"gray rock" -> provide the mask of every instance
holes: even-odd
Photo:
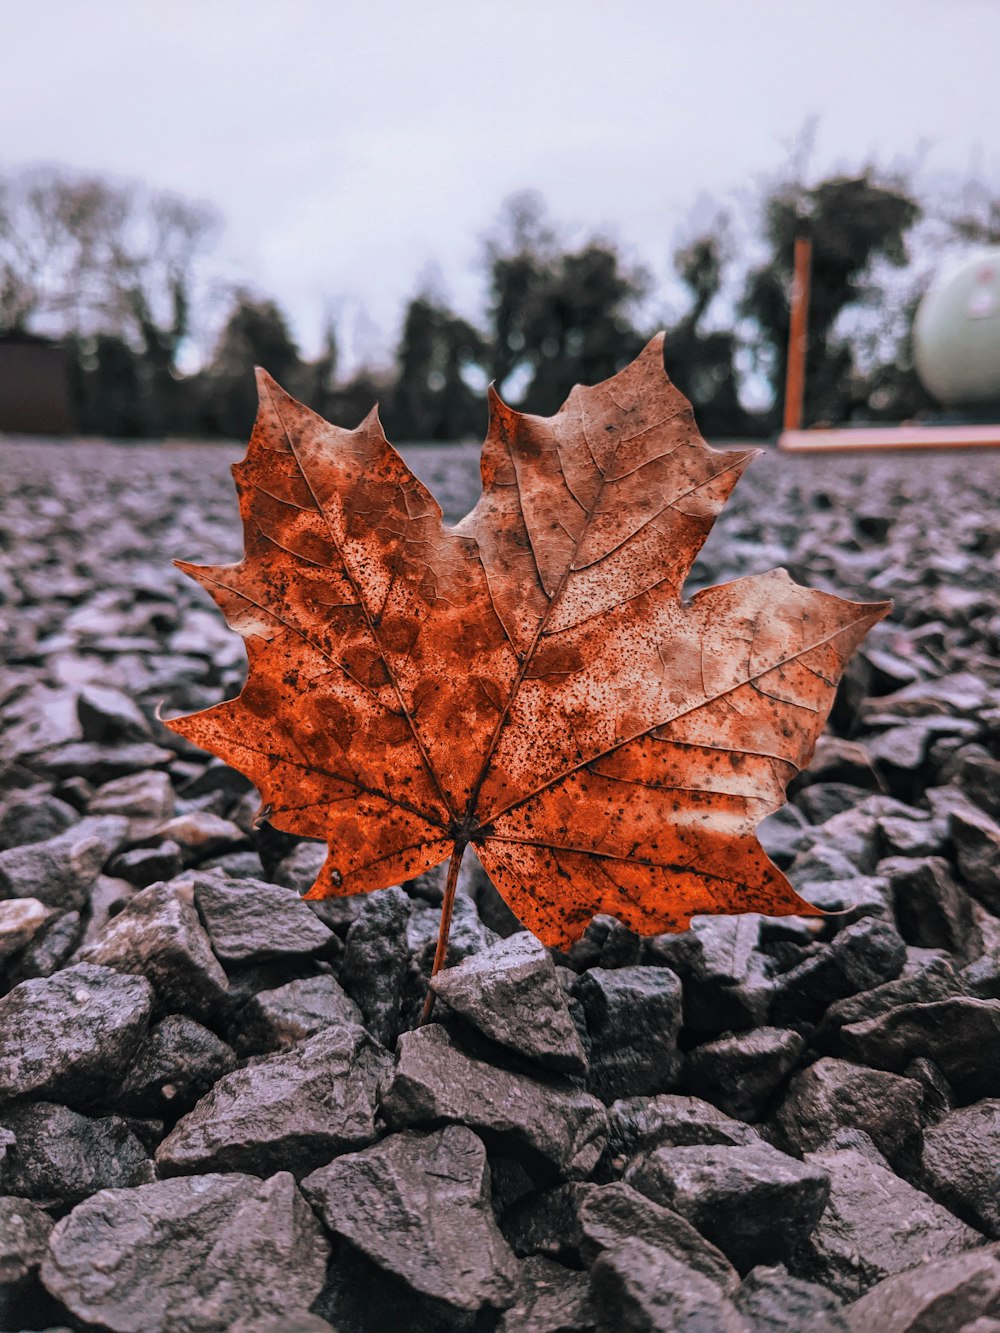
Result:
[[[848,1313],[852,1333],[946,1333],[951,1329],[966,1333],[988,1333],[993,1317],[1000,1319],[1000,1247],[992,1246],[954,1257],[935,1259],[929,1257],[910,1270],[885,1278],[854,1303]]]
[[[85,1108],[117,1081],[145,1035],[152,1007],[152,991],[145,978],[126,976],[107,968],[79,963],[48,978],[24,981],[0,1000],[0,1103],[27,1098],[57,1099]]]
[[[222,1077],[161,1143],[155,1156],[162,1175],[189,1174],[212,1168],[265,1174],[281,1168],[302,1175],[339,1153],[366,1145],[376,1138],[375,1108],[377,1084],[390,1068],[391,1057],[355,1024],[327,1028],[287,1052],[270,1055]]]
[[[133,1186],[149,1182],[154,1176],[153,1165],[144,1148],[120,1116],[89,1118],[60,1105],[42,1102],[3,1111],[0,1124],[16,1138],[0,1166],[0,1190],[33,1199],[44,1205],[64,1206],[75,1203],[101,1189]]]
[[[648,960],[672,969],[683,982],[684,1025],[689,1031],[713,1035],[753,1027],[764,1021],[772,998],[773,984],[766,972],[765,959],[758,951],[761,918],[755,914],[694,918],[688,931],[656,937],[647,943],[646,956]]]
[[[887,816],[878,820],[879,847],[881,857],[888,858],[899,856],[917,858],[940,855],[944,848],[945,840],[944,831],[938,822],[899,817]]]
[[[97,789],[88,805],[90,814],[110,814],[123,815],[132,818],[146,818],[161,821],[167,819],[173,814],[175,802],[174,792],[168,773],[152,769],[133,773],[110,781]]]
[[[364,1026],[384,1045],[391,1047],[399,1034],[403,993],[410,960],[407,930],[411,909],[410,898],[400,889],[394,887],[366,895],[358,916],[348,931],[340,981],[347,993],[358,1005],[364,1017]]]
[[[656,1203],[623,1182],[618,1181],[603,1185],[586,1182],[566,1183],[520,1199],[503,1217],[503,1229],[518,1255],[540,1254],[575,1267],[590,1266],[598,1253],[634,1236],[656,1245],[732,1293],[740,1281],[729,1260],[679,1214]]]
[[[739,1120],[750,1121],[757,1119],[775,1092],[798,1063],[806,1043],[798,1033],[785,1029],[762,1027],[749,1032],[729,1035],[694,1049],[688,1056],[683,1075],[685,1090],[716,1105],[725,1113]]]
[[[40,1207],[26,1198],[3,1196],[0,1200],[0,1297],[5,1286],[17,1283],[37,1269],[47,1248],[48,1238],[54,1224],[52,1218]]]
[[[194,810],[173,816],[155,830],[154,837],[172,841],[178,845],[186,864],[193,864],[246,843],[246,835],[240,827],[231,821],[206,810]]]
[[[109,876],[122,879],[137,888],[145,888],[156,882],[172,879],[180,873],[183,865],[181,850],[175,842],[167,840],[150,847],[134,847],[120,853],[112,859],[107,868]]]
[[[137,741],[113,744],[80,741],[60,745],[35,756],[34,763],[41,770],[58,778],[81,777],[97,786],[139,770],[162,768],[170,764],[174,757],[174,752],[148,742]]]
[[[362,1024],[362,1013],[332,976],[319,975],[314,977],[295,979],[277,988],[260,991],[249,999],[235,1014],[228,1029],[228,1035],[235,1050],[244,1055],[289,1049],[297,1043],[329,1026],[347,1023]]]
[[[997,1050],[1000,1039],[1000,1001],[958,997],[925,1004],[908,1004],[866,1021],[855,1023],[841,1029],[840,1041],[846,1055],[853,1060],[899,1073],[913,1057],[922,1056],[932,1060],[941,1070],[961,1101],[968,1102],[1000,1095],[1000,1062],[983,1058],[984,1052]]]
[[[7,969],[7,982],[12,985],[24,980],[50,976],[66,964],[81,940],[83,929],[80,913],[76,911],[53,914],[17,957],[10,962]]]
[[[398,1047],[398,1063],[382,1094],[382,1112],[390,1126],[397,1129],[442,1122],[462,1122],[497,1145],[501,1145],[568,1178],[583,1178],[595,1168],[605,1145],[607,1116],[603,1105],[589,1093],[561,1083],[495,1067],[460,1050],[440,1025],[432,1024],[401,1036]]]
[[[608,1110],[608,1157],[613,1170],[622,1171],[631,1159],[645,1154],[660,1146],[686,1146],[707,1145],[744,1146],[760,1141],[760,1133],[749,1125],[730,1117],[710,1103],[696,1097],[660,1093],[656,1097],[619,1099]]]
[[[192,882],[183,878],[152,886],[132,896],[120,913],[110,920],[98,940],[80,951],[80,959],[123,971],[143,973],[152,984],[162,1011],[178,1010],[206,1022],[217,1020],[227,1003],[228,981],[191,902]]]
[[[49,841],[79,821],[80,816],[72,806],[50,794],[43,792],[18,794],[7,799],[0,810],[0,848],[7,849],[23,845]]]
[[[682,1059],[676,1045],[681,1022],[682,990],[679,978],[667,967],[628,966],[615,969],[595,968],[579,976],[572,993],[583,1007],[589,1040],[590,1086],[607,1104],[621,1097],[662,1093],[676,1086]]]
[[[106,686],[88,684],[81,691],[77,700],[77,712],[84,740],[98,742],[148,739],[151,734],[150,724],[131,698],[122,691]]]
[[[843,866],[831,867],[831,872],[825,879],[796,877],[794,884],[797,891],[811,903],[827,912],[842,914],[844,921],[852,922],[867,917],[876,917],[891,923],[893,919],[891,890],[887,880],[876,875],[868,876],[850,872],[850,863],[829,848],[826,854],[843,862]]]
[[[342,1156],[303,1179],[302,1190],[331,1232],[346,1239],[385,1272],[402,1281],[411,1291],[449,1312],[473,1315],[484,1309],[501,1310],[513,1301],[518,1266],[494,1219],[490,1197],[490,1175],[484,1145],[469,1129],[455,1124],[429,1134],[394,1134],[369,1149]]]
[[[514,1304],[505,1313],[498,1327],[498,1333],[589,1333],[596,1328],[596,1316],[590,1300],[588,1275],[565,1267],[541,1256],[533,1255],[521,1265]]]
[[[328,849],[326,843],[304,840],[296,845],[277,865],[271,875],[272,882],[293,890],[301,896],[312,887],[328,854]],[[320,900],[321,901],[357,901],[353,899]]]
[[[783,1264],[773,1267],[756,1267],[748,1274],[734,1298],[734,1304],[748,1321],[754,1333],[824,1333],[849,1333],[850,1326],[841,1303],[821,1286],[790,1276]]]
[[[994,819],[1000,819],[1000,762],[980,745],[966,745],[958,756],[955,766],[955,781],[966,796]]]
[[[981,1245],[984,1238],[931,1199],[896,1176],[876,1154],[851,1146],[807,1154],[805,1162],[827,1173],[830,1181],[830,1198],[817,1226],[799,1244],[793,1269],[799,1275],[822,1284],[843,1299],[852,1301],[884,1278],[926,1262],[929,1256],[949,1257]]]
[[[972,808],[965,810],[955,810],[949,816],[949,833],[955,847],[959,871],[962,879],[972,893],[994,914],[1000,914],[1000,826],[985,812]]]
[[[960,889],[951,876],[947,862],[941,857],[896,857],[880,862],[879,873],[888,879],[892,887],[895,912],[900,931],[907,943],[927,948],[942,948],[954,954],[963,962],[970,962],[983,952],[982,934],[976,924],[971,899]]]
[[[26,947],[42,931],[46,924],[55,914],[54,910],[37,899],[28,897],[5,900],[0,900],[0,963]]]
[[[233,881],[212,876],[201,876],[195,880],[195,902],[212,942],[213,950],[224,963],[239,964],[299,954],[311,955],[321,951],[331,940],[332,932],[311,912],[294,891],[258,880]]]
[[[107,1329],[142,1329],[144,1333],[223,1333],[241,1318],[282,1317],[290,1310],[306,1310],[319,1293],[325,1280],[329,1243],[290,1174],[282,1172],[265,1181],[242,1174],[210,1175],[158,1182],[127,1190],[105,1190],[80,1204],[55,1226],[40,1274],[47,1289],[78,1319]]]
[[[749,1326],[720,1287],[664,1251],[640,1239],[628,1239],[598,1256],[591,1271],[591,1295],[596,1312],[598,1333],[667,1333],[671,1330],[687,1330],[691,1333],[749,1333]]]
[[[127,820],[114,816],[99,816],[81,820],[45,842],[13,847],[0,853],[0,898],[34,897],[48,905],[65,910],[81,907],[86,902],[89,888],[107,863],[124,842],[128,828]]]
[[[133,1059],[126,1075],[113,1097],[114,1104],[131,1115],[143,1117],[175,1118],[192,1107],[220,1078],[234,1069],[237,1061],[233,1050],[208,1029],[189,1017],[181,1015],[169,1015],[153,1028]]]
[[[787,1143],[800,1152],[819,1148],[840,1128],[856,1128],[865,1132],[889,1161],[897,1166],[911,1164],[919,1148],[924,1097],[923,1087],[912,1079],[877,1070],[872,1070],[835,1058],[823,1057],[795,1076],[776,1114],[776,1120]]]
[[[829,1004],[894,979],[902,970],[906,957],[905,943],[891,924],[875,917],[866,917],[840,931],[829,946],[824,947],[780,978],[771,1011],[775,1023],[784,1024],[817,1018]]]
[[[587,1060],[549,951],[527,931],[518,933],[439,972],[430,984],[438,996],[486,1037],[556,1072],[579,1073],[587,1071]]]
[[[814,1045],[821,1051],[835,1053],[841,1050],[840,1033],[844,1027],[879,1017],[908,1004],[927,1003],[961,994],[963,987],[951,959],[933,954],[911,970],[905,969],[899,978],[832,1004],[826,1011],[814,1036]]]
[[[1000,1099],[987,1099],[948,1114],[924,1133],[922,1165],[929,1192],[952,1211],[992,1238],[1000,1240]]]
[[[744,1273],[757,1264],[782,1262],[815,1227],[826,1202],[830,1182],[821,1166],[801,1163],[761,1141],[749,1146],[660,1147],[633,1163],[626,1174],[626,1181],[655,1201],[682,1214]]]

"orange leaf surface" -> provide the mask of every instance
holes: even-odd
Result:
[[[328,842],[329,854],[309,898],[375,890],[413,876],[471,845],[512,910],[545,944],[566,947],[597,913],[609,913],[643,935],[682,929],[694,913],[812,913],[754,837],[756,823],[782,805],[787,782],[810,759],[845,662],[889,604],[859,604],[798,586],[781,570],[707,589],[685,602],[681,588],[697,552],[755,450],[716,451],[698,435],[689,404],[667,379],[657,337],[629,367],[599,386],[576,388],[553,418],[519,414],[491,393],[491,421],[482,456],[483,497],[460,525],[446,527],[438,504],[387,442],[374,412],[353,432],[328,424],[260,373],[260,409],[246,457],[234,469],[245,533],[245,558],[226,567],[180,565],[210,592],[246,642],[250,674],[240,697],[167,724],[252,779],[275,827]]]

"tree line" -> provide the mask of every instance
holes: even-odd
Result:
[[[795,172],[765,188],[749,220],[719,214],[677,248],[672,258],[681,298],[679,310],[657,307],[651,276],[613,241],[598,235],[569,246],[532,192],[510,197],[481,250],[488,298],[479,323],[469,322],[430,289],[408,301],[390,370],[364,369],[340,375],[335,328],[329,326],[316,359],[303,358],[278,303],[248,290],[204,282],[201,272],[221,224],[210,207],[133,184],[38,167],[0,176],[0,339],[56,333],[68,352],[74,422],[80,432],[123,437],[192,436],[245,437],[257,401],[250,368],[261,363],[286,389],[332,420],[355,425],[377,398],[391,438],[447,441],[481,437],[486,422],[482,385],[492,380],[525,411],[553,413],[576,382],[595,383],[627,365],[655,329],[665,327],[667,372],[693,403],[700,426],[710,436],[768,435],[780,425],[794,238],[805,227],[813,243],[806,410],[808,421],[904,420],[932,406],[914,372],[909,343],[912,316],[930,270],[908,276],[914,247],[933,257],[951,246],[1000,242],[1000,201],[974,183],[943,204],[920,199],[910,176],[871,168],[805,185]],[[181,374],[181,347],[221,299],[226,311],[210,354],[199,371]]]

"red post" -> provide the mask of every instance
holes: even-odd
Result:
[[[793,282],[791,302],[784,413],[784,431],[801,430],[804,398],[811,257],[811,241],[808,236],[800,235],[795,237]]]

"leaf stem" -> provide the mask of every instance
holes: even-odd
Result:
[[[438,940],[431,975],[431,979],[444,967],[446,957],[459,870],[466,842],[457,841],[449,863],[443,898]],[[434,1007],[435,993],[429,986],[418,1026],[426,1024],[430,1019]]]

